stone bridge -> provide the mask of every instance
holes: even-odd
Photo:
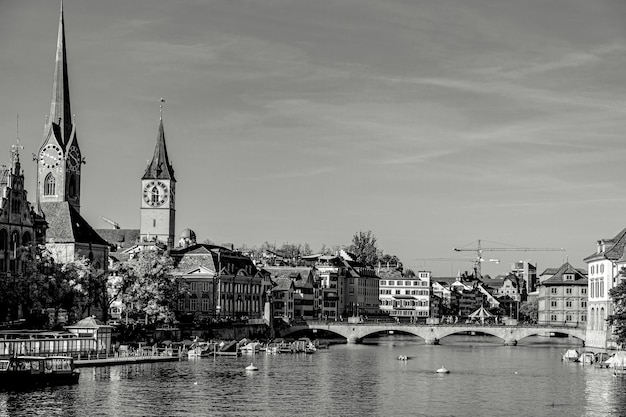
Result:
[[[360,323],[353,323],[329,321],[310,321],[305,324],[296,324],[280,332],[280,336],[286,336],[301,331],[309,331],[321,330],[333,333],[347,339],[347,343],[360,343],[366,337],[378,333],[401,333],[414,335],[423,338],[426,344],[438,344],[440,339],[455,334],[470,332],[482,333],[500,338],[505,345],[516,345],[519,340],[533,335],[548,335],[552,333],[568,334],[585,342],[585,328],[575,327],[545,326],[535,326],[519,325],[515,326],[497,325],[434,325],[391,323],[374,323],[370,322]]]

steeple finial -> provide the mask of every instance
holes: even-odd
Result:
[[[160,101],[160,120],[162,120],[163,110],[163,104],[165,101],[161,96]]]

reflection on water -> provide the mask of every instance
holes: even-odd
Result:
[[[440,346],[423,345],[414,338],[393,337],[367,340],[363,345],[336,345],[312,355],[291,354],[208,358],[171,363],[131,365],[108,368],[84,368],[78,385],[21,393],[0,392],[0,415],[73,416],[96,415],[141,416],[225,415],[230,416],[347,416],[378,415],[455,416],[597,416],[626,414],[626,380],[612,376],[609,370],[560,361],[561,353],[574,341],[567,339],[508,347],[486,337],[446,338]],[[451,374],[443,375],[433,372],[442,365],[451,370]],[[259,372],[246,372],[245,368],[251,361],[259,368]],[[401,355],[409,356],[407,361],[396,360]]]

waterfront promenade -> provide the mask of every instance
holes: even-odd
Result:
[[[531,336],[549,336],[556,333],[572,336],[585,342],[586,328],[578,327],[552,326],[520,325],[511,326],[503,325],[457,324],[442,324],[438,325],[395,323],[385,323],[367,322],[353,323],[342,321],[307,321],[306,323],[296,324],[280,332],[280,336],[286,336],[301,331],[310,330],[315,332],[321,330],[333,333],[345,338],[348,343],[359,343],[365,337],[381,333],[401,333],[410,334],[423,338],[426,344],[438,344],[442,338],[456,334],[464,334],[468,332],[482,333],[500,338],[505,345],[516,345],[519,340]]]

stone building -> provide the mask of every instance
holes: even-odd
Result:
[[[184,279],[188,289],[188,293],[179,303],[177,314],[182,317],[198,319],[231,319],[244,317],[251,318],[262,318],[267,292],[272,286],[268,276],[262,273],[254,264],[250,258],[237,251],[220,246],[204,244],[196,244],[191,246],[171,250],[170,254],[174,260],[176,267],[175,274]]]
[[[615,349],[617,346],[612,335],[612,329],[605,320],[613,313],[613,302],[608,292],[621,281],[620,270],[626,266],[626,258],[624,254],[626,247],[626,229],[622,229],[614,238],[597,240],[596,251],[584,259],[587,265],[588,290],[586,346],[590,347]]]
[[[542,284],[538,288],[538,325],[544,325],[573,326],[586,326],[587,320],[588,281],[586,275],[566,262],[560,267],[548,278],[542,281]]]

